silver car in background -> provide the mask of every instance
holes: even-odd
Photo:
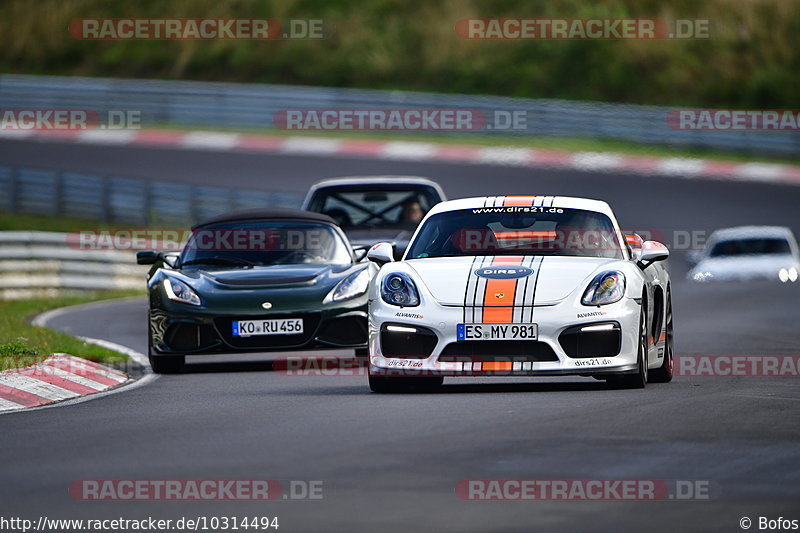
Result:
[[[399,259],[403,254],[411,236],[419,223],[433,206],[445,200],[445,195],[439,184],[429,179],[415,176],[384,175],[380,176],[360,176],[333,178],[320,181],[310,188],[302,205],[302,209],[328,215],[338,223],[354,246],[370,247],[379,242],[389,242],[393,244],[395,258]]]
[[[742,226],[717,230],[710,236],[704,249],[689,259],[697,262],[688,274],[689,280],[700,282],[719,281],[735,281],[759,279],[778,280],[785,283],[797,281],[800,270],[800,255],[795,237],[790,228],[777,226]]]

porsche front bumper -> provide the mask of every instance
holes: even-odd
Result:
[[[592,375],[632,373],[637,371],[639,323],[641,308],[640,302],[630,297],[616,303],[599,307],[588,307],[569,299],[553,305],[533,306],[522,311],[527,323],[535,323],[538,328],[537,340],[457,340],[457,325],[469,321],[469,308],[442,305],[429,299],[415,308],[402,308],[376,301],[370,303],[369,328],[370,372],[374,374],[412,374],[461,376],[480,375]]]

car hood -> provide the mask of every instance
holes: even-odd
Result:
[[[781,269],[787,269],[791,268],[800,269],[797,259],[792,254],[776,254],[774,255],[758,255],[727,257],[719,257],[704,259],[691,270],[688,275],[689,279],[699,281],[709,281],[713,280],[720,281],[758,279],[778,279],[778,274]]]
[[[317,284],[327,285],[332,278],[338,281],[341,273],[350,269],[351,265],[302,265],[295,265],[258,266],[251,268],[222,268],[192,269],[182,270],[181,274],[191,279],[195,279],[201,283],[206,283],[222,289],[286,288],[311,286]]]
[[[619,260],[604,258],[574,257],[558,257],[550,256],[533,258],[530,275],[518,279],[526,283],[516,283],[516,291],[521,287],[525,294],[525,305],[546,305],[556,303],[566,298],[577,289],[583,289],[592,275],[597,271],[615,263]],[[463,306],[467,300],[467,287],[476,288],[475,281],[486,280],[476,275],[476,270],[486,266],[504,266],[496,264],[492,265],[493,257],[452,257],[417,259],[406,261],[436,300],[442,305]],[[484,290],[486,283],[477,283],[477,292]],[[527,257],[523,266],[531,264]],[[478,302],[483,301],[478,294]],[[470,297],[468,305],[473,301]],[[503,260],[501,255],[497,260]]]

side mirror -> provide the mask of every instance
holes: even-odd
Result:
[[[367,257],[368,247],[365,245],[352,246],[353,253],[354,251],[355,262],[360,262]]]
[[[635,261],[639,261],[641,256],[643,240],[641,236],[636,233],[630,234],[625,234],[626,243],[627,243],[631,251],[632,256]]]
[[[136,253],[137,264],[142,265],[150,265],[154,264],[161,259],[160,254],[155,251],[150,250],[146,251],[140,251]]]
[[[655,262],[666,260],[669,256],[669,249],[663,244],[656,241],[645,241],[642,245],[642,249],[638,263],[641,268],[646,268]]]
[[[140,251],[136,253],[137,264],[144,265],[156,265],[162,263],[174,268],[179,253],[171,252],[158,252],[149,250],[147,251]]]
[[[382,242],[372,246],[367,254],[367,258],[371,261],[381,265],[394,261],[393,246],[387,242]]]

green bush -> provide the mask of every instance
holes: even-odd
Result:
[[[39,354],[38,349],[28,346],[24,341],[24,339],[20,339],[15,341],[0,344],[0,353],[4,356],[38,356]]]
[[[533,2],[529,0],[372,0],[368,2],[313,0],[241,0],[226,2],[195,0],[112,2],[101,0],[7,0],[0,5],[0,18],[7,22],[0,36],[0,69],[4,72],[231,81],[472,93],[689,106],[758,108],[790,106],[800,85],[800,53],[795,43],[800,32],[800,2],[785,0],[671,0],[570,0]],[[69,21],[83,17],[161,17],[321,18],[336,28],[332,37],[325,40],[261,41],[77,41],[67,34]],[[459,38],[453,28],[457,20],[470,17],[613,18],[709,19],[713,36],[702,40],[552,41],[470,41]]]

